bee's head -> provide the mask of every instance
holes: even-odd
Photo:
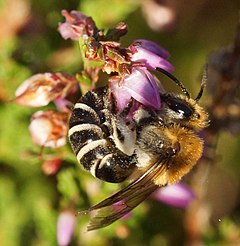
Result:
[[[162,94],[161,97],[162,101],[165,103],[166,107],[164,107],[165,112],[166,116],[166,121],[170,123],[176,123],[181,125],[182,126],[193,129],[194,130],[200,130],[204,128],[208,125],[208,115],[205,111],[197,102],[197,101],[184,95],[183,95]]]
[[[180,125],[197,131],[207,127],[209,123],[208,116],[207,112],[198,104],[199,99],[201,98],[206,84],[207,76],[207,67],[206,65],[203,75],[201,86],[198,94],[196,98],[192,99],[189,92],[185,87],[176,77],[165,70],[160,68],[156,68],[156,70],[166,75],[172,80],[179,86],[183,93],[182,95],[162,94],[161,97],[162,101],[166,104],[165,110],[166,116],[166,121],[170,123],[176,123]]]

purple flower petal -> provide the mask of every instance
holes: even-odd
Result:
[[[131,61],[136,62],[140,62],[144,63],[146,67],[150,70],[154,70],[155,68],[159,67],[169,72],[173,71],[174,69],[170,62],[156,54],[142,47],[139,47],[135,46],[136,50],[135,53],[132,54]]]
[[[168,51],[161,47],[157,44],[155,42],[148,40],[140,39],[133,41],[133,45],[137,44],[141,46],[141,47],[154,53],[165,59],[168,59],[170,57],[170,53]]]
[[[110,80],[109,85],[113,93],[117,103],[117,107],[119,112],[121,112],[127,105],[131,98],[131,94],[129,93],[127,89],[122,86],[118,84],[119,83],[115,81],[111,81]]]
[[[155,109],[159,109],[160,107],[160,100],[159,89],[157,86],[153,76],[147,69],[141,68],[133,68],[131,74],[125,77],[123,82],[123,86],[134,99],[146,106],[147,106],[151,107]]]
[[[71,240],[75,228],[76,222],[76,217],[72,212],[68,211],[64,211],[59,215],[57,225],[57,239],[59,246],[65,246],[69,244]]]
[[[152,197],[159,201],[172,206],[183,208],[187,207],[192,200],[195,199],[195,195],[190,188],[185,185],[181,183],[182,184],[171,185],[158,189],[157,191],[153,193]]]

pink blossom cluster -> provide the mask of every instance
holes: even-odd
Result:
[[[152,41],[146,40],[136,40],[128,48],[121,48],[119,41],[120,37],[127,33],[127,27],[125,23],[120,23],[114,28],[107,31],[106,33],[98,29],[92,19],[79,12],[75,11],[68,12],[63,9],[62,14],[66,20],[64,23],[60,23],[58,29],[64,39],[69,38],[80,43],[80,49],[83,55],[84,62],[84,73],[93,81],[100,69],[110,75],[108,83],[113,92],[116,99],[119,113],[125,108],[132,97],[140,104],[155,109],[159,109],[161,104],[158,82],[150,72],[158,67],[170,72],[174,67],[166,60],[169,58],[169,53]],[[62,146],[66,143],[68,115],[72,112],[68,109],[74,102],[73,98],[78,92],[80,95],[81,77],[79,82],[75,76],[63,73],[44,73],[34,75],[22,83],[16,91],[16,102],[22,105],[34,107],[46,106],[51,102],[55,103],[57,110],[40,111],[34,114],[31,120],[30,129],[31,134],[34,143],[45,147],[57,148]],[[90,65],[92,61],[96,62],[94,66]]]

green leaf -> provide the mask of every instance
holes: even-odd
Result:
[[[59,173],[57,177],[58,181],[58,189],[66,199],[70,200],[75,200],[75,198],[77,198],[79,193],[77,184],[75,180],[76,170],[72,168],[68,168],[64,170],[63,170]]]
[[[92,17],[99,28],[109,28],[110,25],[113,25],[119,22],[124,20],[127,16],[135,10],[138,6],[139,5],[137,1],[125,0],[126,1],[118,0],[82,0],[80,8],[83,13]]]

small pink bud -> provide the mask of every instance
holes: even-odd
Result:
[[[57,241],[59,245],[60,246],[67,246],[70,242],[72,238],[76,224],[76,216],[70,211],[64,211],[62,212],[61,212],[58,218],[57,225]]]
[[[62,160],[58,158],[54,158],[49,160],[44,161],[43,165],[42,163],[42,168],[43,172],[47,175],[52,175],[54,174],[59,170]]]
[[[57,148],[62,146],[65,145],[68,128],[67,124],[68,120],[68,114],[66,113],[55,112],[55,111],[50,110],[48,111],[39,111],[35,113],[32,117],[31,122],[29,126],[29,129],[34,143],[41,146],[48,147]]]

